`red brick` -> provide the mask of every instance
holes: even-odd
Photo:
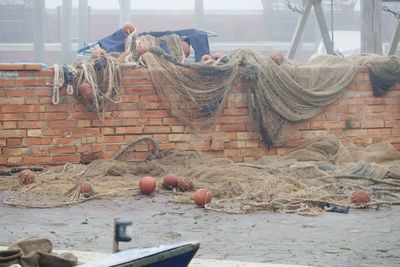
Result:
[[[3,121],[2,126],[3,124],[3,129],[13,129],[17,128],[17,122],[15,121]]]
[[[223,109],[223,115],[245,115],[249,114],[248,109],[249,108],[233,108],[235,109],[230,108],[227,108]]]
[[[368,129],[367,131],[368,135],[391,135],[392,133],[392,129],[383,128],[381,129]]]
[[[79,154],[75,154],[73,155],[53,155],[52,158],[52,162],[55,163],[59,164],[72,163],[79,163],[80,161],[81,157]]]
[[[49,121],[48,123],[48,127],[51,128],[70,128],[72,129],[77,127],[78,123],[78,121]]]
[[[115,133],[118,134],[128,134],[132,133],[137,134],[143,133],[143,127],[139,127],[141,126],[137,127],[116,127],[115,129]]]
[[[230,132],[245,132],[246,130],[246,125],[240,124],[230,124],[232,125],[226,124],[228,125],[217,125],[216,129],[217,131]]]
[[[51,144],[52,139],[50,138],[37,138],[31,137],[33,138],[24,138],[24,141],[23,141],[25,145],[47,145]]]
[[[14,138],[10,138],[8,139],[7,140],[7,146],[18,146],[22,144],[22,139],[18,138],[19,139]]]
[[[72,154],[76,152],[76,147],[74,146],[61,146],[59,147],[49,147],[48,151],[50,155],[51,154]]]
[[[26,135],[26,130],[1,130],[0,133],[0,138],[10,138],[21,137],[25,137]]]
[[[0,114],[0,121],[9,121],[24,120],[24,114],[18,113],[3,113],[5,114]]]
[[[361,128],[381,128],[385,127],[385,125],[384,121],[380,120],[371,120],[369,121],[361,122]]]
[[[0,100],[0,105],[21,105],[25,104],[24,98],[20,97],[1,97]]]
[[[46,126],[46,122],[42,121],[19,121],[18,124],[18,128],[23,129],[33,129],[44,128]]]
[[[66,120],[68,117],[68,113],[64,112],[62,113],[41,113],[40,115],[40,119],[43,120]]]
[[[17,148],[3,148],[2,153],[2,154],[7,155],[17,155],[30,154],[32,149],[24,147],[19,147]]]
[[[167,133],[171,132],[171,130],[169,126],[145,126],[143,130],[145,130],[142,132],[147,133]]]
[[[104,136],[103,139],[105,143],[123,143],[124,141],[124,136]]]
[[[46,129],[42,131],[42,134],[45,136],[64,136],[65,130],[59,129]]]
[[[52,162],[51,157],[47,156],[25,156],[22,158],[22,162],[25,164],[35,164],[46,163],[50,163]]]
[[[54,138],[52,139],[52,143],[55,145],[79,145],[81,140],[80,138],[66,137],[61,137],[59,138]]]
[[[168,116],[168,112],[165,110],[147,110],[143,112],[143,117],[166,117]]]

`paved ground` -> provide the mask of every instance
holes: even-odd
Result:
[[[164,194],[151,197],[106,199],[90,201],[81,205],[63,208],[47,209],[27,209],[10,207],[0,204],[0,245],[5,245],[17,239],[32,235],[50,238],[56,249],[99,251],[111,251],[112,220],[116,217],[130,219],[134,221],[133,242],[124,244],[122,248],[149,246],[191,240],[201,241],[201,247],[196,257],[202,259],[213,259],[327,266],[400,266],[400,207],[378,210],[353,210],[348,214],[326,213],[318,217],[309,217],[270,213],[262,213],[242,215],[232,215],[206,211],[193,205],[170,204]],[[0,200],[10,193],[0,192]]]

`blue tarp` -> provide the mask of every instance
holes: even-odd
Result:
[[[196,62],[200,61],[201,57],[206,54],[210,53],[209,47],[208,36],[206,32],[194,29],[187,29],[183,30],[171,31],[147,32],[143,32],[138,35],[151,35],[155,37],[160,37],[162,36],[176,34],[181,37],[181,39],[189,43],[193,47],[195,54],[195,60]],[[108,52],[121,52],[125,51],[125,40],[127,35],[120,29],[111,35],[104,38],[99,41],[98,42],[101,48],[102,48]],[[166,53],[170,53],[166,43],[162,42],[160,46]]]

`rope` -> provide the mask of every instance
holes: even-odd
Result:
[[[57,104],[59,104],[60,100],[60,93],[59,91],[62,86],[63,86],[64,82],[64,72],[63,67],[57,64],[55,64],[53,65],[54,71],[53,83],[52,94],[52,103],[56,105]]]

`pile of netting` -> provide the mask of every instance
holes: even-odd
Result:
[[[373,66],[385,73],[392,73],[397,70],[394,66],[400,66],[400,58],[374,55],[362,55],[345,58],[334,56],[323,56],[317,57],[305,64],[301,64],[285,59],[279,64],[270,57],[249,49],[239,49],[234,52],[224,64],[182,64],[173,60],[161,53],[147,53],[141,56],[142,61],[149,70],[150,75],[158,94],[166,104],[172,115],[196,129],[212,126],[224,105],[230,90],[237,79],[242,78],[249,87],[249,107],[264,140],[270,145],[283,145],[288,127],[302,120],[310,118],[321,112],[323,108],[337,99],[351,82],[361,67]],[[400,80],[396,75],[395,80]]]
[[[88,61],[77,63],[74,72],[79,76],[74,80],[75,95],[102,119],[107,103],[119,103],[119,95],[121,75],[120,66],[144,67],[148,69],[156,91],[173,116],[195,129],[210,128],[223,108],[230,90],[235,83],[242,79],[249,88],[248,93],[249,107],[263,139],[268,145],[281,146],[285,141],[288,127],[295,127],[298,122],[312,117],[321,112],[323,108],[337,99],[351,82],[361,67],[369,69],[375,95],[382,95],[400,80],[400,59],[395,56],[384,56],[368,54],[343,58],[336,56],[319,56],[302,65],[287,59],[278,62],[271,57],[249,49],[237,49],[229,58],[225,56],[219,60],[205,63],[184,64],[185,56],[179,36],[175,34],[159,37],[147,35],[138,35],[136,31],[126,37],[125,53],[100,53]],[[54,89],[64,82],[62,69],[55,66],[55,74]],[[148,52],[141,55],[140,50],[144,43]],[[160,48],[161,43],[167,46],[168,54]],[[70,85],[68,92],[72,91]]]
[[[183,203],[193,203],[193,192],[170,191],[162,188],[161,183],[163,176],[172,172],[183,178],[191,178],[196,188],[207,188],[213,193],[213,202],[206,208],[218,211],[232,213],[244,213],[264,210],[277,212],[316,215],[328,208],[337,207],[380,207],[400,204],[400,153],[389,143],[373,144],[364,148],[342,144],[337,138],[328,136],[315,139],[284,156],[266,156],[253,163],[235,163],[225,158],[213,158],[194,151],[180,151],[174,150],[161,152],[157,158],[151,161],[129,162],[114,160],[97,160],[87,165],[71,164],[51,169],[39,174],[34,184],[26,186],[20,185],[17,178],[0,179],[0,191],[15,191],[12,195],[3,200],[6,205],[43,208],[71,205],[99,197],[141,197],[138,186],[140,178],[146,175],[156,177],[158,186],[154,195],[168,197],[170,202]],[[368,191],[372,200],[364,206],[353,205],[351,201],[352,193],[358,190]],[[90,197],[80,194],[77,186],[84,180],[92,184],[94,192]]]

